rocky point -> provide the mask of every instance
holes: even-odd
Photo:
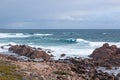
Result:
[[[23,45],[13,45],[15,46],[11,46],[9,49],[9,51],[13,51],[12,52],[17,54],[21,56],[25,56],[30,58],[31,59],[40,59],[40,58],[45,60],[49,60],[51,56],[47,54],[44,50],[40,49],[33,48],[29,46]]]

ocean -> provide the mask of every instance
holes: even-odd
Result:
[[[111,45],[118,45],[116,46],[120,47],[120,30],[118,29],[99,29],[47,29],[43,30],[37,29],[1,29],[0,32],[0,46],[4,46],[10,44],[16,45],[17,44],[21,45],[23,44],[38,48],[39,47],[45,49],[50,49],[54,52],[51,53],[56,57],[54,58],[58,59],[62,53],[66,54],[66,57],[87,57],[92,53],[94,49],[99,47],[103,45],[105,43],[109,43]],[[9,47],[6,46],[4,49],[0,48],[0,52],[4,54],[11,54],[8,50]]]

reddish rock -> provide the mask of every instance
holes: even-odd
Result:
[[[49,60],[50,59],[50,55],[49,55],[44,51],[41,50],[41,51],[33,49],[32,47],[24,45],[14,45],[16,46],[11,46],[9,49],[9,51],[13,51],[12,52],[17,54],[21,56],[26,56],[32,59],[36,59],[41,58],[45,60]]]
[[[105,43],[105,45],[104,43],[102,47],[105,48],[109,48],[109,44],[107,43]]]
[[[120,64],[120,48],[119,48],[115,45],[109,46],[109,44],[107,43],[104,44],[103,45],[103,46],[94,50],[92,54],[89,56],[91,57],[98,62],[101,66],[106,66],[104,67],[108,66],[109,68],[113,66],[117,66],[115,65],[120,66],[119,62]]]
[[[38,58],[43,58],[45,60],[49,60],[50,59],[50,55],[49,55],[44,51],[39,51],[35,50],[30,57],[31,58],[33,59]]]
[[[93,53],[89,56],[95,59],[107,59],[112,58],[116,56],[116,54],[120,53],[120,49],[115,46],[116,45],[108,46],[110,45],[106,43],[104,44],[103,45],[103,46],[94,50]]]

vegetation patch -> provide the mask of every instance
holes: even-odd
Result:
[[[22,80],[22,75],[16,70],[17,68],[17,66],[13,64],[12,64],[8,61],[6,61],[0,60],[0,80]]]
[[[61,71],[55,71],[52,73],[59,75],[72,75],[68,73],[69,72]]]

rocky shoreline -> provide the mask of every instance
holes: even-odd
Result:
[[[95,49],[91,55],[89,57],[91,58],[82,59],[84,58],[73,58],[56,60],[52,59],[53,55],[49,55],[50,51],[45,51],[40,48],[33,48],[29,46],[23,45],[10,45],[9,51],[10,51],[17,54],[17,55],[24,56],[28,57],[29,59],[25,61],[21,60],[19,60],[13,56],[9,56],[0,54],[0,60],[8,60],[14,64],[18,66],[19,66],[19,72],[24,75],[21,76],[23,76],[22,80],[120,80],[120,71],[115,75],[116,74],[111,74],[107,72],[101,71],[103,70],[98,69],[99,67],[103,67],[107,70],[111,70],[113,67],[117,70],[120,66],[120,48],[114,45],[110,46],[108,45],[110,44],[106,43],[104,45],[99,48]],[[61,57],[65,56],[65,54],[61,54]],[[34,60],[37,59],[36,61]]]

